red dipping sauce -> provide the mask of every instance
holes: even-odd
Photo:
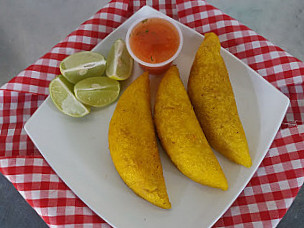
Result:
[[[182,39],[180,30],[177,26],[165,19],[153,17],[142,20],[136,23],[127,34],[127,46],[131,56],[146,70],[153,74],[158,74],[162,73],[167,69],[168,69],[173,60],[176,58],[181,49],[181,45]]]

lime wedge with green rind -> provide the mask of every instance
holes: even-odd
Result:
[[[63,113],[73,117],[81,117],[86,115],[90,113],[90,108],[83,104],[79,101],[76,98],[73,93],[73,89],[74,85],[68,81],[61,75],[59,75],[59,76],[52,80],[49,86],[49,90],[51,98],[56,107]]]
[[[95,52],[88,51],[84,51],[82,52],[74,53],[63,60],[60,64],[60,70],[62,75],[70,82],[74,84],[75,84],[80,81],[89,77],[91,77],[102,76],[105,71],[106,67],[106,60],[103,55],[100,54]]]
[[[126,47],[125,41],[121,39],[117,39],[113,44],[108,55],[107,60],[106,75],[110,78],[117,80],[125,80],[131,76],[133,68],[133,59],[130,55]]]
[[[77,99],[83,103],[94,107],[103,107],[112,103],[116,100],[119,95],[120,90],[120,86],[119,82],[113,79],[106,77],[91,77],[78,82],[74,87],[74,93]]]

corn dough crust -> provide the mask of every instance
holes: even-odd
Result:
[[[252,164],[249,152],[247,141],[243,127],[239,117],[235,100],[227,69],[226,68],[224,61],[220,54],[221,45],[217,36],[213,33],[207,33],[197,52],[193,63],[188,82],[188,93],[196,114],[208,141],[213,148],[232,161],[249,168]]]
[[[121,96],[118,102],[110,123],[108,137],[109,135],[109,146],[112,159],[117,170],[124,182],[137,194],[144,199],[159,207],[167,209],[171,208],[164,180],[161,162],[159,155],[153,123],[151,111],[149,76],[147,72],[136,79],[125,91]]]
[[[175,165],[184,175],[201,184],[224,190],[228,190],[228,184],[224,174],[217,160],[206,139],[194,112],[187,93],[179,76],[179,72],[176,66],[172,66],[166,73],[159,86],[156,97],[154,116],[155,123],[160,140],[165,150]]]

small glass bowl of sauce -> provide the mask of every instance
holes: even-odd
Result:
[[[171,64],[176,58],[179,54],[182,48],[183,43],[183,39],[181,31],[179,27],[173,22],[165,18],[159,17],[149,17],[139,20],[135,21],[128,30],[126,37],[126,42],[127,48],[130,54],[137,63],[145,70],[152,74],[162,74],[169,68]]]

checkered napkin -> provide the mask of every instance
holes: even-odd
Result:
[[[264,38],[204,1],[192,0],[187,1],[177,0],[168,1],[120,0],[114,0],[105,7],[99,11],[37,61],[19,74],[0,89],[0,171],[8,178],[27,201],[50,227],[109,227],[109,225],[88,208],[63,182],[50,167],[26,134],[23,127],[26,122],[48,95],[48,84],[59,72],[59,63],[67,56],[79,51],[90,50],[143,5],[149,5],[201,33],[214,32],[219,36],[222,46],[255,70],[267,80],[290,98],[291,104],[281,127],[271,147],[256,173],[238,198],[220,219],[216,222],[215,227],[266,227],[275,226],[284,215],[304,181],[304,145],[303,141],[304,123],[304,97],[303,92],[304,64]]]

